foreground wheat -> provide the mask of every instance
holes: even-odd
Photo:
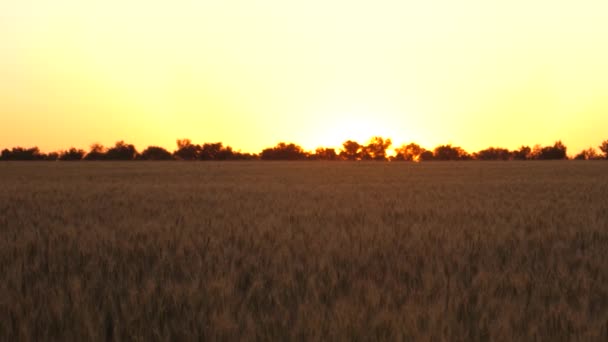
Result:
[[[243,162],[229,163],[0,163],[0,340],[278,340],[607,340],[608,332],[608,162],[424,163],[277,163]]]

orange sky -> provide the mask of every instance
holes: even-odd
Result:
[[[560,138],[569,148],[569,155],[608,139],[608,1],[493,1],[473,0],[387,1],[300,1],[276,0],[238,1],[140,1],[23,0],[0,2],[0,147],[37,145],[46,152],[73,146],[87,148],[93,141],[108,145],[123,139],[141,149],[153,143],[173,150],[177,138],[190,138],[196,143],[220,141],[242,150],[255,152],[281,141],[293,141],[310,150],[317,146],[337,146],[350,137],[364,143],[372,135],[391,137],[396,144],[415,141],[429,148],[445,143],[457,144],[470,152],[493,145],[516,149],[519,145],[550,144]]]

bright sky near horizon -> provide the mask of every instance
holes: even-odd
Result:
[[[389,137],[397,144],[414,141],[428,148],[450,142],[472,152],[490,146],[515,148],[521,145],[550,144],[560,138],[572,154],[608,138],[608,0],[511,0],[507,1],[461,0],[397,1],[317,0],[299,1],[277,0],[167,1],[119,0],[0,0],[0,147],[38,146],[46,152],[75,146],[85,148],[95,141],[109,146],[119,139],[136,145],[140,150],[151,144],[173,149],[177,138],[189,138],[196,143],[219,141],[250,153],[283,141],[298,143],[308,149],[320,146],[338,146],[348,138],[364,142],[374,135]]]

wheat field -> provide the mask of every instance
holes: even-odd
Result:
[[[435,163],[313,162],[99,162],[66,162],[0,163],[0,340],[64,341],[69,340],[164,341],[201,340],[333,340],[498,341],[531,340],[608,340],[608,162],[439,162]]]

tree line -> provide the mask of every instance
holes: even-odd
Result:
[[[3,149],[0,155],[0,160],[5,161],[36,160],[61,161],[76,161],[83,160],[90,161],[169,160],[201,161],[246,160],[285,160],[376,161],[408,161],[412,162],[427,161],[490,160],[561,160],[566,159],[585,160],[608,159],[608,140],[603,141],[598,147],[600,152],[591,147],[580,152],[571,158],[567,153],[567,148],[560,140],[549,146],[522,146],[515,150],[497,147],[491,147],[472,153],[467,152],[463,148],[449,144],[437,146],[433,149],[427,149],[415,143],[410,143],[394,148],[394,153],[388,156],[388,151],[392,144],[391,138],[373,137],[368,143],[362,144],[352,140],[345,141],[340,149],[320,147],[312,151],[306,151],[298,144],[281,142],[275,146],[263,149],[260,153],[243,153],[219,142],[213,143],[195,144],[189,139],[177,139],[177,148],[172,152],[160,146],[150,146],[139,152],[134,145],[119,141],[112,147],[107,148],[100,144],[91,145],[89,151],[72,147],[68,150],[48,153],[41,152],[38,147]]]

